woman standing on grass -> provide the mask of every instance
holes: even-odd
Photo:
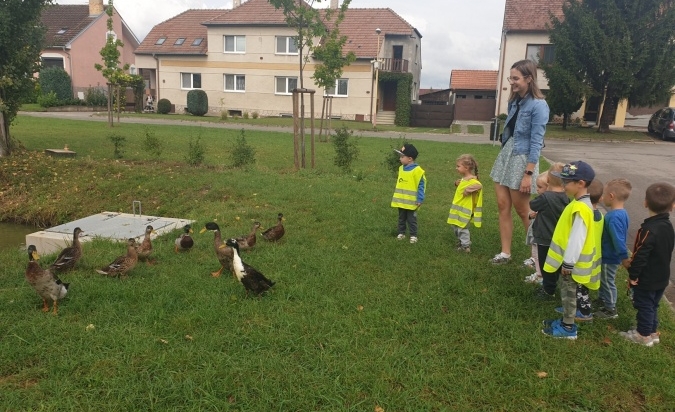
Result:
[[[508,263],[511,258],[511,246],[513,227],[511,208],[515,208],[526,229],[528,225],[529,203],[531,193],[537,191],[534,177],[539,175],[539,159],[542,147],[546,125],[549,119],[549,108],[537,84],[537,69],[535,63],[530,60],[521,60],[512,65],[508,79],[511,86],[511,92],[508,104],[508,115],[501,140],[502,148],[493,166],[490,176],[495,183],[495,190],[498,204],[501,251],[490,260],[494,265]]]

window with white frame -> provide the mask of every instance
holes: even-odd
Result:
[[[291,94],[293,89],[297,88],[297,77],[275,77],[276,85],[275,94]]]
[[[526,59],[532,60],[536,63],[542,62],[543,63],[552,63],[554,59],[555,55],[555,49],[554,45],[548,44],[535,44],[537,45],[528,44],[527,46]]]
[[[296,40],[296,38],[291,36],[276,36],[276,54],[289,54],[298,55],[298,50]]]
[[[246,53],[246,37],[238,35],[225,35],[224,38],[224,53]]]
[[[231,74],[224,74],[224,90],[228,91],[245,92],[245,75]]]
[[[337,79],[335,86],[329,87],[326,90],[326,95],[340,97],[348,97],[348,79]]]
[[[201,73],[181,73],[181,89],[201,89]]]

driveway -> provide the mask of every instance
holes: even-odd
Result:
[[[631,251],[638,228],[642,222],[649,214],[643,206],[644,194],[649,185],[662,180],[675,185],[675,142],[665,142],[652,137],[652,141],[630,142],[603,142],[571,141],[559,139],[547,139],[542,155],[551,161],[557,161],[565,163],[576,160],[584,160],[594,167],[598,179],[605,182],[618,177],[624,177],[630,180],[633,187],[632,194],[625,205],[630,217],[630,222],[628,243]],[[169,119],[157,119],[122,117],[121,123],[170,124],[180,124],[186,126],[194,126],[287,132],[292,133],[292,129],[287,127],[272,127],[226,123],[180,121]],[[457,134],[441,134],[406,132],[405,138],[411,140],[422,140],[463,143],[494,144],[488,139],[489,123],[469,122],[473,124],[484,124],[485,133],[481,135],[461,133]],[[107,121],[107,117],[94,115],[90,112],[21,112],[22,115],[41,117],[66,118],[74,120]],[[395,139],[401,136],[401,132],[384,132],[358,131],[357,135]],[[630,126],[646,132],[645,119],[636,119]],[[675,303],[675,287],[672,283],[665,294],[669,301]],[[671,260],[671,273],[675,274],[675,261]]]

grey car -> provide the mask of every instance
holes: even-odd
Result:
[[[675,108],[667,107],[659,110],[651,116],[648,125],[648,132],[658,134],[662,140],[675,140]]]

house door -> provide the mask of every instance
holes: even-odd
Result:
[[[598,116],[599,108],[601,101],[601,97],[595,96],[590,98],[587,102],[583,117],[585,121],[589,122],[593,122],[598,123]]]
[[[382,106],[384,111],[396,111],[396,102],[397,82],[384,82],[382,89]]]
[[[393,55],[391,71],[396,72],[401,72],[403,67],[403,46],[399,45],[395,46],[393,46],[392,55]]]

